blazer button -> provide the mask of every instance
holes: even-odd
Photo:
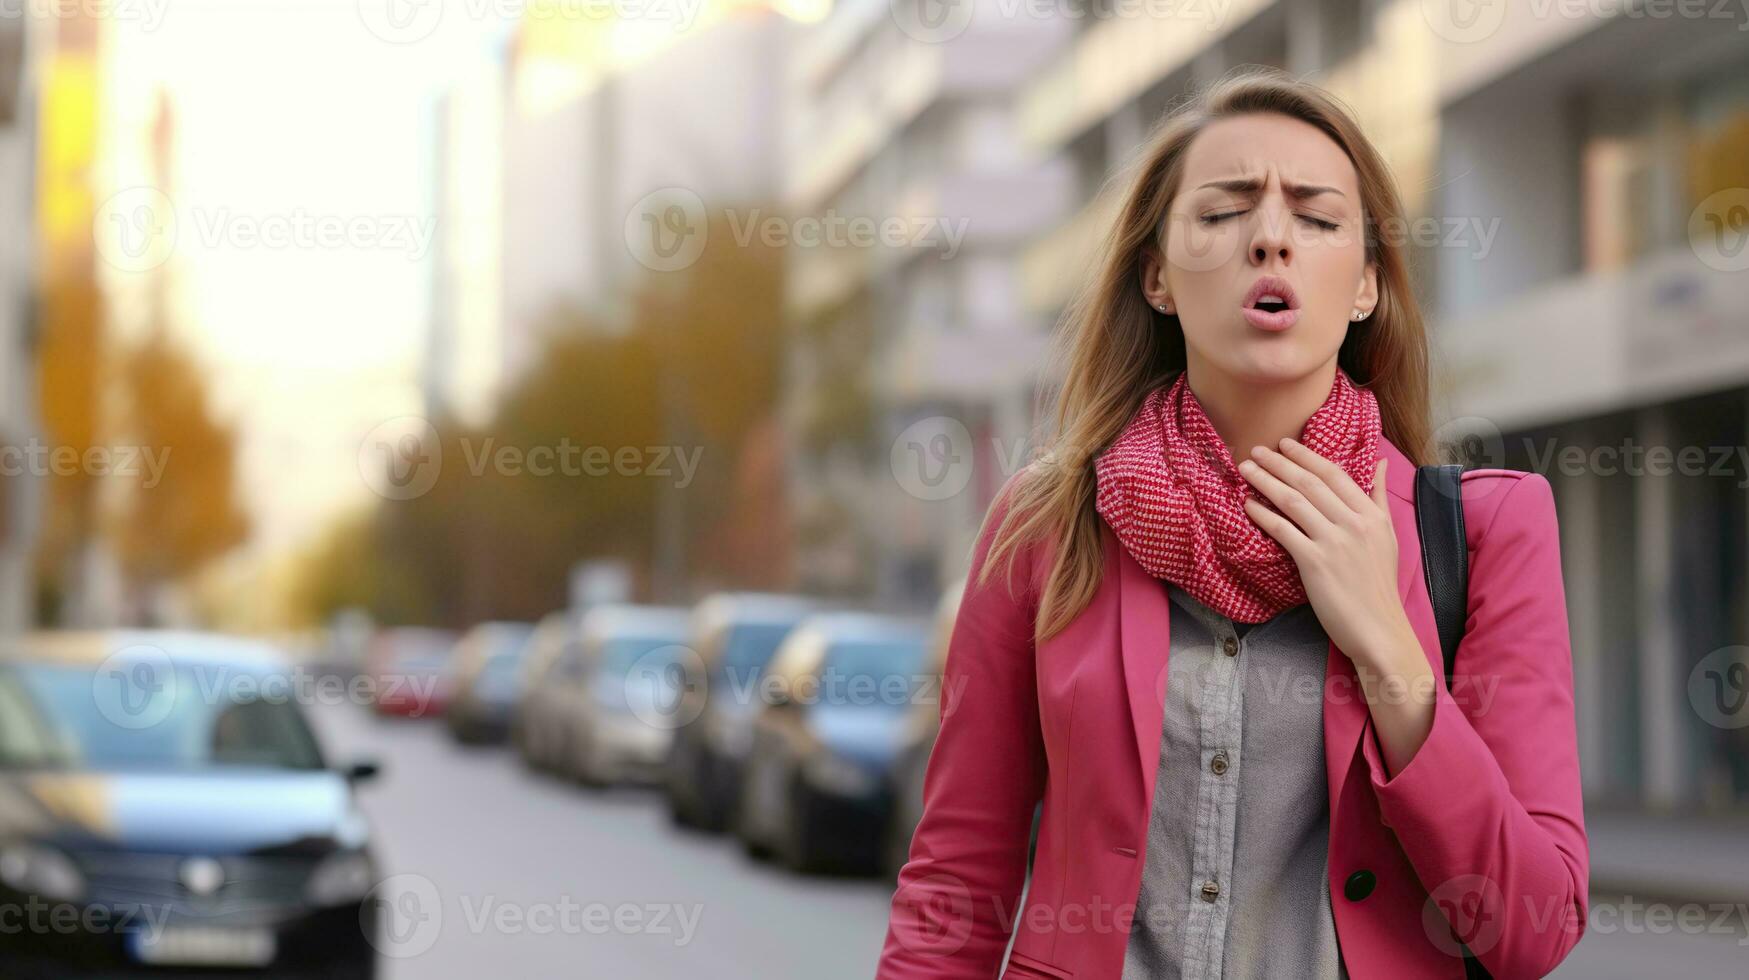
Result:
[[[1225,655],[1230,657],[1236,655],[1238,651],[1238,643],[1235,637],[1231,636],[1226,636],[1223,642],[1223,651]]]
[[[1371,895],[1376,883],[1376,877],[1371,870],[1362,869],[1354,872],[1346,879],[1344,887],[1344,896],[1351,901],[1360,901]]]

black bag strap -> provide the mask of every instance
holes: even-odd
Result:
[[[1468,556],[1461,491],[1462,464],[1434,464],[1417,467],[1414,498],[1423,566],[1442,652],[1446,683],[1449,690],[1455,671],[1457,648],[1464,634],[1467,618],[1468,584]],[[1490,974],[1464,945],[1465,980],[1490,980]]]
[[[1463,467],[1459,464],[1432,464],[1418,467],[1415,485],[1415,503],[1419,538],[1428,593],[1431,599],[1444,662],[1444,671],[1448,690],[1454,674],[1457,647],[1463,635],[1467,618],[1467,546],[1460,486]]]

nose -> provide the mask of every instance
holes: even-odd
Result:
[[[1283,265],[1289,264],[1293,256],[1293,247],[1290,239],[1291,217],[1280,198],[1279,192],[1273,189],[1258,201],[1254,210],[1257,220],[1254,225],[1248,255],[1254,265],[1262,266],[1274,260]]]

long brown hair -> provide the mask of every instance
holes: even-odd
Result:
[[[1178,316],[1156,312],[1141,291],[1139,269],[1145,249],[1157,240],[1181,180],[1186,152],[1195,137],[1214,121],[1243,114],[1276,113],[1312,124],[1342,147],[1357,170],[1369,261],[1377,264],[1380,297],[1377,307],[1364,321],[1351,326],[1338,354],[1338,366],[1378,398],[1383,435],[1418,465],[1434,460],[1428,400],[1427,339],[1400,240],[1379,230],[1405,227],[1403,206],[1387,165],[1342,103],[1329,92],[1275,69],[1246,68],[1216,80],[1163,119],[1136,156],[1121,207],[1101,247],[1095,276],[1085,282],[1065,313],[1054,342],[1063,380],[1055,399],[1053,431],[1029,466],[1007,486],[1002,515],[978,580],[982,585],[999,565],[1011,568],[1020,546],[1036,539],[1053,543],[1054,565],[1039,597],[1034,640],[1041,641],[1060,631],[1090,603],[1099,585],[1104,560],[1095,497],[1094,459],[1115,439],[1149,392],[1186,367],[1185,339]]]

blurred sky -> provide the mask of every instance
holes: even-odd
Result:
[[[430,226],[430,103],[450,77],[509,23],[452,15],[418,43],[388,43],[367,29],[358,4],[349,0],[175,0],[161,6],[162,21],[118,17],[114,22],[108,128],[119,170],[130,170],[153,103],[145,94],[162,85],[174,99],[177,133],[173,195],[180,224],[170,267],[185,332],[212,373],[219,408],[242,425],[245,492],[258,524],[253,550],[278,551],[315,530],[339,505],[368,499],[355,464],[358,441],[377,421],[419,410],[418,373],[428,311],[428,257],[408,248],[236,248],[212,241],[194,221],[282,219],[287,216],[374,216],[413,228]],[[112,186],[126,186],[130,173],[111,174]]]
[[[596,68],[629,65],[743,7],[770,6],[800,21],[823,17],[831,0],[617,0],[641,19],[605,21],[606,0],[113,0],[100,138],[96,200],[141,184],[161,184],[150,164],[152,121],[160,90],[168,94],[175,114],[175,147],[168,190],[178,218],[176,246],[163,267],[176,327],[209,370],[218,409],[241,427],[242,490],[256,526],[243,561],[282,557],[323,529],[337,510],[373,502],[358,469],[359,445],[375,425],[423,410],[419,382],[430,310],[435,102],[452,83],[469,77],[523,25],[531,60],[511,97],[531,111],[573,97]],[[299,214],[309,218],[373,218],[402,234],[393,245],[302,248],[238,247],[210,237],[220,222],[282,221]],[[155,280],[134,271],[111,269],[131,297]]]

